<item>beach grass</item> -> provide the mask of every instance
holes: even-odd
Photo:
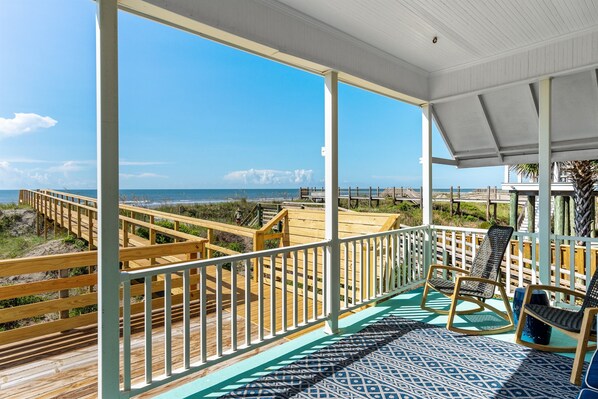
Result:
[[[465,202],[461,204],[461,214],[454,212],[451,216],[448,203],[433,203],[433,224],[460,227],[483,228],[488,228],[494,224],[508,225],[509,221],[509,204],[498,204],[496,219],[493,219],[491,214],[491,220],[486,220],[486,208],[484,203],[467,203]],[[399,214],[399,223],[403,225],[414,226],[422,225],[422,212],[418,205],[410,202],[398,202],[394,205],[392,199],[388,199],[381,200],[379,206],[375,207],[370,207],[366,204],[350,210],[359,212],[388,213],[395,213]],[[341,201],[341,206],[347,206],[346,201]]]

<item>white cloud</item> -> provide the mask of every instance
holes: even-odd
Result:
[[[307,183],[311,181],[314,170],[298,169],[291,171],[286,171],[266,169],[248,169],[250,170],[233,171],[224,176],[224,179],[229,181],[263,185],[286,184],[296,184]]]
[[[43,186],[48,186],[49,178],[47,173],[41,173],[37,171],[25,170],[13,167],[9,161],[0,161],[0,188],[10,189],[30,187],[33,185],[38,187]]]
[[[139,178],[167,178],[167,176],[153,173],[149,173],[129,174],[122,173],[121,172],[120,177],[124,179]]]
[[[58,166],[52,167],[48,169],[49,172],[58,173],[63,173],[65,174],[73,172],[77,172],[83,170],[83,165],[87,165],[89,163],[86,161],[66,161]]]
[[[4,160],[12,164],[16,163],[23,164],[35,164],[50,163],[54,163],[54,161],[42,160],[38,159],[24,158],[10,158]]]
[[[32,132],[40,129],[53,127],[57,122],[56,120],[48,116],[43,116],[33,113],[15,113],[13,118],[0,118],[0,139]]]

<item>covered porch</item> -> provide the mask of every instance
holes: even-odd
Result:
[[[583,290],[593,271],[591,245],[582,246],[583,264],[575,263],[575,242],[592,240],[550,234],[551,161],[598,158],[597,121],[598,5],[581,1],[563,3],[541,2],[527,9],[515,2],[504,5],[456,2],[449,6],[441,2],[419,3],[382,1],[368,8],[359,2],[275,1],[229,1],[221,2],[113,0],[98,0],[98,136],[99,360],[99,393],[101,397],[135,396],[324,322],[326,334],[338,335],[340,315],[384,300],[421,285],[431,263],[449,263],[466,267],[483,233],[432,225],[432,163],[474,168],[528,162],[539,162],[540,233],[518,234],[506,257],[504,270],[508,288],[541,282]],[[118,8],[181,29],[324,76],[325,107],[324,145],[325,171],[325,241],[211,260],[204,260],[137,271],[120,271],[118,262]],[[338,224],[338,81],[350,84],[418,106],[422,112],[422,186],[423,226],[339,239]],[[166,293],[170,291],[170,275],[183,275],[184,295],[183,358],[175,365],[170,354],[171,338],[167,327],[164,332],[165,347],[160,369],[153,369],[154,361],[151,301],[146,302],[142,377],[131,374],[130,303],[119,298],[130,298],[131,281],[143,281],[150,293],[152,280],[163,279]],[[190,311],[191,269],[199,272],[199,304],[206,305],[202,294],[207,268],[215,266],[217,288],[226,265],[243,272],[231,285],[257,283],[258,295],[252,299],[233,289],[230,293],[230,328],[224,327],[223,290],[216,288],[216,337],[214,354],[207,351],[205,311],[200,311],[200,357],[191,357]],[[432,153],[432,134],[434,121],[452,158],[435,158]],[[238,303],[256,301],[258,318],[256,334],[248,324],[253,316],[240,314]],[[313,298],[312,306],[277,307],[278,289],[283,304],[303,290],[303,299]],[[264,280],[271,281],[269,301],[264,301]],[[570,299],[557,297],[553,300],[571,306]],[[269,321],[262,318],[266,308],[270,309]],[[169,320],[169,305],[165,306],[165,320]],[[256,269],[256,282],[249,281]],[[122,330],[119,311],[122,305]]]

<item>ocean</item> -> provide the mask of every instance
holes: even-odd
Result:
[[[299,188],[289,188],[287,189],[126,189],[120,190],[120,194],[121,202],[133,205],[148,207],[153,207],[165,204],[177,204],[210,203],[230,201],[244,199],[251,201],[287,201],[299,198]],[[18,199],[19,190],[0,190],[0,203],[16,203]],[[66,191],[71,193],[95,198],[97,194],[96,190],[72,190],[58,189],[58,191]],[[449,189],[434,188],[434,192],[448,192]],[[470,192],[474,189],[461,189],[462,193]]]
[[[121,202],[133,205],[148,207],[153,207],[165,204],[178,204],[209,203],[222,202],[245,199],[249,201],[282,201],[296,199],[299,195],[299,189],[122,189],[120,193]],[[16,203],[18,199],[19,190],[0,190],[0,203]],[[60,191],[69,192],[73,194],[97,198],[97,190],[73,190],[57,189]]]

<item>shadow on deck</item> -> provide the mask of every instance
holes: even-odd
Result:
[[[421,288],[398,296],[344,318],[340,320],[341,333],[333,336],[326,335],[321,328],[290,340],[281,340],[228,361],[204,370],[172,383],[143,394],[138,397],[154,397],[161,394],[160,398],[197,398],[218,397],[267,374],[345,338],[391,315],[443,327],[447,317],[420,310]],[[39,397],[88,398],[97,396],[97,332],[95,328],[84,328],[0,348],[0,386],[3,398]],[[497,322],[490,314],[483,313],[458,320],[458,326],[466,328]],[[442,296],[431,294],[429,304],[435,307],[448,307],[449,301]],[[182,341],[181,323],[173,323],[173,341]],[[490,336],[503,341],[514,342],[513,333]],[[161,352],[154,350],[155,367],[161,367]],[[138,346],[143,344],[143,332],[132,335]],[[553,340],[562,341],[569,339],[563,335],[553,333]],[[133,363],[143,363],[143,357],[133,354]],[[160,336],[164,329],[159,327],[154,330],[156,336]],[[154,347],[158,348],[161,343],[154,338]],[[191,349],[195,354],[199,349],[192,344]],[[208,323],[214,323],[213,317],[209,314]],[[196,327],[192,327],[192,334],[196,332]],[[228,314],[224,312],[222,317],[227,318]]]

